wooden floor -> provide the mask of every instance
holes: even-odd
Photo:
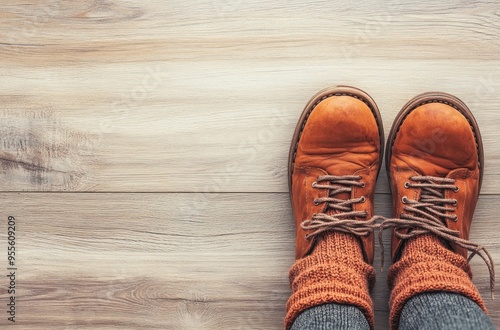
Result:
[[[294,231],[287,187],[287,154],[295,125],[306,102],[318,90],[334,84],[350,84],[366,90],[376,100],[382,112],[386,134],[402,105],[418,93],[433,90],[451,92],[464,100],[475,114],[483,135],[486,158],[486,173],[471,235],[473,240],[486,246],[500,266],[500,237],[498,214],[500,210],[500,150],[498,146],[500,115],[500,3],[492,0],[423,2],[414,0],[365,1],[294,1],[255,0],[141,1],[89,0],[52,1],[14,0],[0,4],[0,200],[0,307],[0,326],[10,325],[9,309],[8,216],[16,218],[15,322],[19,329],[281,329],[289,292],[287,273],[293,261]],[[484,297],[494,323],[500,327],[500,300],[489,300],[487,267],[477,258],[472,261],[475,283]],[[377,329],[386,329],[388,315],[386,273],[378,272],[374,295]],[[377,185],[376,212],[389,217],[391,206],[386,174],[382,172]],[[381,266],[378,255],[374,266]]]

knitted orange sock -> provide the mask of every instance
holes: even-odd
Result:
[[[359,241],[350,234],[339,232],[332,232],[320,237],[311,255],[296,261],[289,273],[292,294],[287,303],[287,314],[285,320],[285,328],[290,329],[295,319],[302,311],[315,306],[327,303],[349,304],[358,307],[365,315],[372,329],[374,324],[373,306],[369,293],[375,282],[375,272],[372,266],[364,261]]]
[[[477,288],[473,285],[471,269],[466,259],[446,248],[437,237],[430,235],[423,235],[408,240],[404,248],[401,259],[390,268],[388,278],[389,285],[392,289],[390,301],[390,321],[391,329],[398,329],[400,314],[406,302],[412,297],[420,293],[442,291],[462,294],[475,302],[486,312],[486,309]]]

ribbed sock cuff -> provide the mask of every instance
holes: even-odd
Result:
[[[389,271],[388,279],[389,285],[392,289],[390,301],[390,323],[391,329],[397,329],[401,312],[406,302],[415,295],[426,292],[450,292],[462,294],[475,302],[486,312],[486,308],[477,289],[472,282],[472,275],[469,264],[463,257],[445,248],[435,236],[424,235],[408,240],[401,259],[393,265]]]
[[[290,329],[296,317],[303,311],[314,306],[329,303],[348,304],[359,308],[366,317],[372,329],[374,325],[374,319],[372,303],[369,292],[375,281],[375,272],[372,266],[364,262],[359,242],[351,235],[337,232],[333,232],[321,239],[317,244],[311,255],[296,261],[290,271],[290,281],[292,294],[287,303],[287,315],[285,319],[285,328]]]

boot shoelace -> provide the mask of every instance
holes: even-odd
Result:
[[[458,193],[458,187],[454,184],[456,180],[449,178],[444,178],[429,176],[412,176],[410,182],[405,182],[405,188],[421,188],[421,195],[418,201],[410,199],[404,195],[401,202],[405,204],[404,211],[399,218],[393,219],[385,219],[379,226],[379,238],[382,258],[381,262],[383,268],[384,260],[384,248],[382,240],[382,233],[385,228],[395,228],[395,234],[399,239],[406,240],[420,235],[429,233],[472,252],[467,260],[469,262],[475,255],[479,255],[483,259],[487,266],[489,271],[491,296],[494,300],[494,293],[495,277],[494,266],[492,258],[488,251],[481,245],[474,243],[460,237],[460,232],[448,228],[445,223],[445,219],[456,221],[458,220],[457,216],[453,213],[457,205],[457,199],[445,198],[445,190],[452,190]],[[406,234],[398,231],[398,229],[410,229]]]
[[[325,175],[318,177],[317,181],[312,184],[312,187],[318,189],[327,189],[329,192],[328,197],[315,198],[314,203],[316,205],[325,203],[327,207],[325,211],[331,210],[338,211],[334,214],[320,213],[316,213],[312,215],[312,219],[303,221],[300,226],[305,230],[312,231],[306,235],[306,239],[310,240],[319,235],[328,231],[339,231],[352,234],[358,236],[366,236],[373,232],[376,227],[375,221],[383,217],[374,217],[367,221],[360,221],[355,218],[366,218],[368,215],[367,211],[354,211],[352,205],[365,202],[365,196],[359,198],[351,199],[341,199],[334,197],[338,194],[343,193],[351,193],[353,186],[360,187],[364,187],[366,183],[360,182],[361,176],[350,175],[340,176]]]

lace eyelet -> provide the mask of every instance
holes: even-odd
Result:
[[[458,220],[458,216],[456,215],[455,214],[454,218],[450,219],[454,222],[457,222]]]
[[[456,199],[455,199],[452,204],[453,206],[457,206],[458,202]]]
[[[403,204],[407,204],[408,202],[408,198],[405,196],[402,197],[402,202]]]
[[[363,188],[365,188],[366,184],[363,182],[362,182],[360,187]]]
[[[409,182],[405,182],[404,184],[404,188],[409,189],[410,187],[410,183]]]
[[[314,198],[313,203],[316,207],[317,206],[319,205],[319,202],[315,199]]]
[[[312,187],[315,188],[316,188],[317,182],[316,181],[312,183]]]
[[[459,187],[456,187],[452,190],[456,193],[459,192]]]
[[[362,196],[360,202],[363,203],[367,200],[366,199],[365,196]]]

